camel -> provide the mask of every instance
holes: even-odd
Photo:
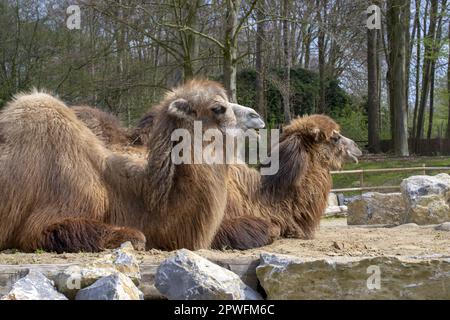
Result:
[[[260,129],[265,127],[264,121],[262,118],[254,109],[234,103],[230,103],[236,117],[237,123],[237,128],[241,129],[245,131],[249,129]],[[161,106],[158,105],[154,106],[147,112],[142,116],[133,132],[131,140],[133,141],[133,144],[140,144],[147,145],[149,142],[148,138],[149,136],[148,134],[153,126],[153,122],[156,115],[160,112]]]
[[[161,110],[161,106],[157,105],[150,108],[140,119],[136,127],[129,130],[121,126],[119,119],[112,114],[93,107],[82,105],[84,106],[70,106],[77,116],[99,139],[103,141],[108,148],[114,151],[138,155],[145,155],[146,150],[142,150],[140,147],[149,143],[148,138],[153,125],[154,118]],[[237,127],[245,131],[249,129],[260,129],[265,127],[264,121],[258,113],[254,109],[234,103],[230,103],[236,117],[237,123]]]
[[[148,148],[148,158],[144,160],[112,152],[77,118],[74,112],[58,99],[44,92],[17,95],[0,113],[0,220],[2,224],[0,231],[0,250],[12,247],[29,253],[39,249],[58,252],[99,251],[108,248],[114,248],[126,241],[131,241],[136,249],[153,248],[169,250],[184,248],[195,250],[209,247],[223,218],[227,198],[226,187],[228,173],[226,165],[200,165],[174,164],[171,157],[172,147],[171,134],[176,127],[192,131],[193,121],[201,121],[204,129],[213,128],[223,132],[236,126],[236,120],[224,89],[220,84],[206,80],[192,80],[167,94],[161,103],[162,109],[156,118],[150,136],[152,143]]]
[[[131,138],[126,129],[122,127],[118,118],[112,114],[93,107],[83,105],[81,106],[71,106],[71,108],[79,119],[102,141],[108,146],[115,145],[123,145],[128,144]]]
[[[263,176],[255,169],[250,168],[245,165],[229,165],[228,197],[224,220],[211,246],[216,249],[231,248],[244,250],[269,244],[275,239],[281,237],[289,237],[307,239],[312,239],[327,205],[327,198],[332,186],[332,181],[330,170],[339,169],[346,160],[357,161],[357,157],[362,154],[356,143],[340,134],[338,125],[329,117],[322,115],[313,115],[295,119],[286,126],[276,147],[279,153],[279,169],[276,174]]]

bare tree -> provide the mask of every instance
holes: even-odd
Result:
[[[407,120],[407,98],[405,95],[406,91],[405,87],[406,85],[405,80],[407,47],[405,31],[405,25],[410,21],[406,21],[408,16],[407,12],[408,8],[407,4],[408,0],[388,0],[387,23],[387,28],[389,48],[389,90],[391,107],[393,111],[393,117],[394,121],[392,134],[394,143],[394,151],[397,155],[404,156],[409,156],[408,143]]]
[[[319,74],[319,98],[318,113],[326,113],[325,85],[325,62],[326,64],[325,55],[326,46],[325,41],[325,28],[324,24],[326,20],[326,12],[327,0],[317,0],[317,17],[319,25],[318,36],[318,52]]]
[[[447,74],[447,85],[448,105],[448,119],[446,136],[449,140],[450,138],[450,45],[449,47],[448,59]],[[450,22],[449,20],[448,31],[448,38],[450,44]]]
[[[416,129],[415,144],[415,152],[419,151],[419,144],[420,140],[423,136],[425,117],[425,112],[426,102],[428,97],[430,81],[432,60],[433,50],[436,30],[436,26],[438,7],[438,0],[431,0],[430,15],[430,22],[427,36],[426,37],[424,45],[425,46],[424,57],[424,61],[422,81],[422,86],[419,104],[418,109],[418,113]]]
[[[265,50],[266,44],[264,14],[264,1],[260,1],[256,13],[257,24],[256,39],[256,97],[255,102],[256,110],[262,115],[266,118],[265,93],[264,86],[266,69],[265,64]]]
[[[377,153],[380,152],[379,129],[379,111],[378,88],[377,49],[377,29],[367,29],[367,52],[368,94],[368,143],[369,151]]]
[[[289,4],[289,0],[283,0],[282,10],[283,22],[283,39],[284,61],[284,71],[283,79],[285,88],[283,96],[283,106],[284,122],[288,124],[291,120],[290,99],[290,82],[291,62],[291,58],[290,54],[291,50],[290,46],[289,17],[289,12],[290,8]]]

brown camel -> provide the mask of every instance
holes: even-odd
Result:
[[[170,250],[180,248],[197,249],[209,247],[223,217],[226,204],[227,167],[223,165],[175,165],[171,158],[171,132],[178,127],[192,131],[194,120],[202,121],[203,129],[216,128],[222,131],[236,125],[236,119],[229,103],[224,88],[217,83],[205,80],[193,80],[169,93],[161,103],[162,111],[158,115],[150,134],[152,142],[147,161],[113,153],[75,116],[74,112],[58,99],[41,92],[17,95],[0,114],[0,222],[0,249],[15,248],[25,251],[33,251],[39,248],[57,252],[96,251],[117,246],[128,239],[138,248],[143,248],[146,239],[146,248],[156,248]]]
[[[290,237],[308,239],[312,238],[327,205],[327,197],[331,189],[332,181],[330,170],[339,169],[345,160],[351,159],[356,161],[361,152],[355,143],[339,133],[339,126],[329,117],[322,115],[312,115],[293,120],[284,130],[277,147],[279,152],[279,171],[273,175],[261,176],[259,172],[244,165],[230,165],[229,170],[228,199],[226,212],[223,223],[211,247],[219,249],[227,248],[246,249],[266,245],[279,237]]]
[[[119,119],[114,115],[96,108],[82,105],[84,106],[71,106],[71,108],[79,119],[102,141],[108,146],[113,145],[124,145],[129,143],[131,138],[130,135],[125,128],[121,126]]]

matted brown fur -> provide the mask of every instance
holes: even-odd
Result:
[[[99,138],[107,145],[122,145],[130,143],[131,136],[126,129],[122,127],[118,118],[110,113],[88,106],[72,106],[71,108],[79,119]]]
[[[261,176],[258,171],[243,165],[232,165],[229,169],[230,177],[228,187],[228,202],[224,221],[213,243],[213,247],[220,249],[226,247],[245,249],[269,244],[274,239],[278,237],[312,238],[327,204],[327,198],[332,186],[332,179],[329,170],[339,168],[347,156],[348,149],[336,140],[340,137],[345,138],[339,135],[339,127],[331,118],[321,115],[313,115],[293,120],[284,130],[278,145],[279,155],[279,171],[273,175]],[[348,138],[345,143],[350,143],[356,154],[361,151]],[[251,238],[246,230],[252,230]],[[264,229],[264,223],[269,225]],[[241,218],[244,222],[240,223]]]
[[[208,248],[223,218],[226,201],[227,168],[222,165],[173,165],[170,154],[173,143],[169,140],[173,128],[186,128],[191,131],[193,120],[201,120],[206,128],[224,128],[235,125],[235,117],[228,103],[224,89],[217,83],[204,80],[192,81],[168,94],[162,102],[163,110],[156,119],[154,129],[150,134],[153,143],[147,160],[115,153],[105,148],[103,144],[76,116],[74,112],[59,100],[45,93],[39,92],[17,95],[0,114],[0,135],[3,141],[0,145],[0,249],[15,248],[26,251],[33,251],[40,248],[50,251],[96,251],[116,246],[121,242],[129,240],[138,248],[142,247],[147,239],[146,248],[156,248],[169,250],[181,248],[197,249]],[[219,115],[212,111],[218,102],[224,106],[224,112]]]

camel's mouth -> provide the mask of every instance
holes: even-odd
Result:
[[[362,152],[354,141],[341,135],[341,142],[344,146],[346,155],[346,160],[350,162],[357,163],[359,162],[358,157],[362,156]]]
[[[347,156],[351,162],[356,163],[354,164],[358,164],[359,162],[358,157],[355,155],[351,153],[347,152]]]

